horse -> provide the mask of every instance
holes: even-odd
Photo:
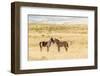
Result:
[[[45,41],[39,42],[40,50],[41,51],[42,51],[42,47],[47,47],[47,52],[49,52],[49,48],[51,45],[51,43],[54,43],[53,37],[52,39],[51,37],[49,41]]]
[[[60,47],[64,47],[67,52],[68,50],[68,48],[69,46],[67,41],[60,41],[60,40],[55,38],[54,41],[57,45],[58,49],[58,52],[60,52]]]

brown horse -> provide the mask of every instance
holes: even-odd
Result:
[[[40,49],[40,51],[42,51],[42,47],[47,47],[47,52],[49,52],[49,47],[52,45],[50,44],[55,42],[54,41],[52,37],[49,41],[43,41],[39,43]]]
[[[60,52],[60,47],[64,47],[67,52],[68,50],[68,48],[69,46],[67,41],[61,41],[55,38],[54,41],[57,45],[58,49],[58,52]]]

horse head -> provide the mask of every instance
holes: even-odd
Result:
[[[54,39],[51,37],[50,40],[52,43],[55,43]]]

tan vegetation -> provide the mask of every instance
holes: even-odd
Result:
[[[47,60],[62,59],[74,59],[87,58],[88,56],[88,49],[87,45],[88,45],[87,41],[88,37],[87,35],[88,33],[88,29],[86,24],[55,24],[39,23],[31,23],[33,24],[29,24],[29,26],[28,31],[29,29],[28,35],[29,39],[28,40],[29,45],[28,52],[28,60]],[[57,49],[56,44],[52,44],[50,48],[50,50],[48,53],[47,50],[44,46],[42,53],[40,50],[39,43],[41,41],[48,41],[51,37],[59,39],[59,40],[68,41],[69,45],[69,47],[67,53],[63,47],[61,47],[61,52],[58,52]]]

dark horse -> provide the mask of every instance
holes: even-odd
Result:
[[[54,41],[52,37],[49,41],[43,41],[39,43],[40,49],[42,52],[42,47],[47,47],[47,52],[49,52],[49,47],[52,45],[50,44],[55,42]]]
[[[61,41],[55,38],[54,41],[57,45],[58,49],[58,52],[60,52],[60,47],[64,47],[67,52],[69,46],[67,41]]]

